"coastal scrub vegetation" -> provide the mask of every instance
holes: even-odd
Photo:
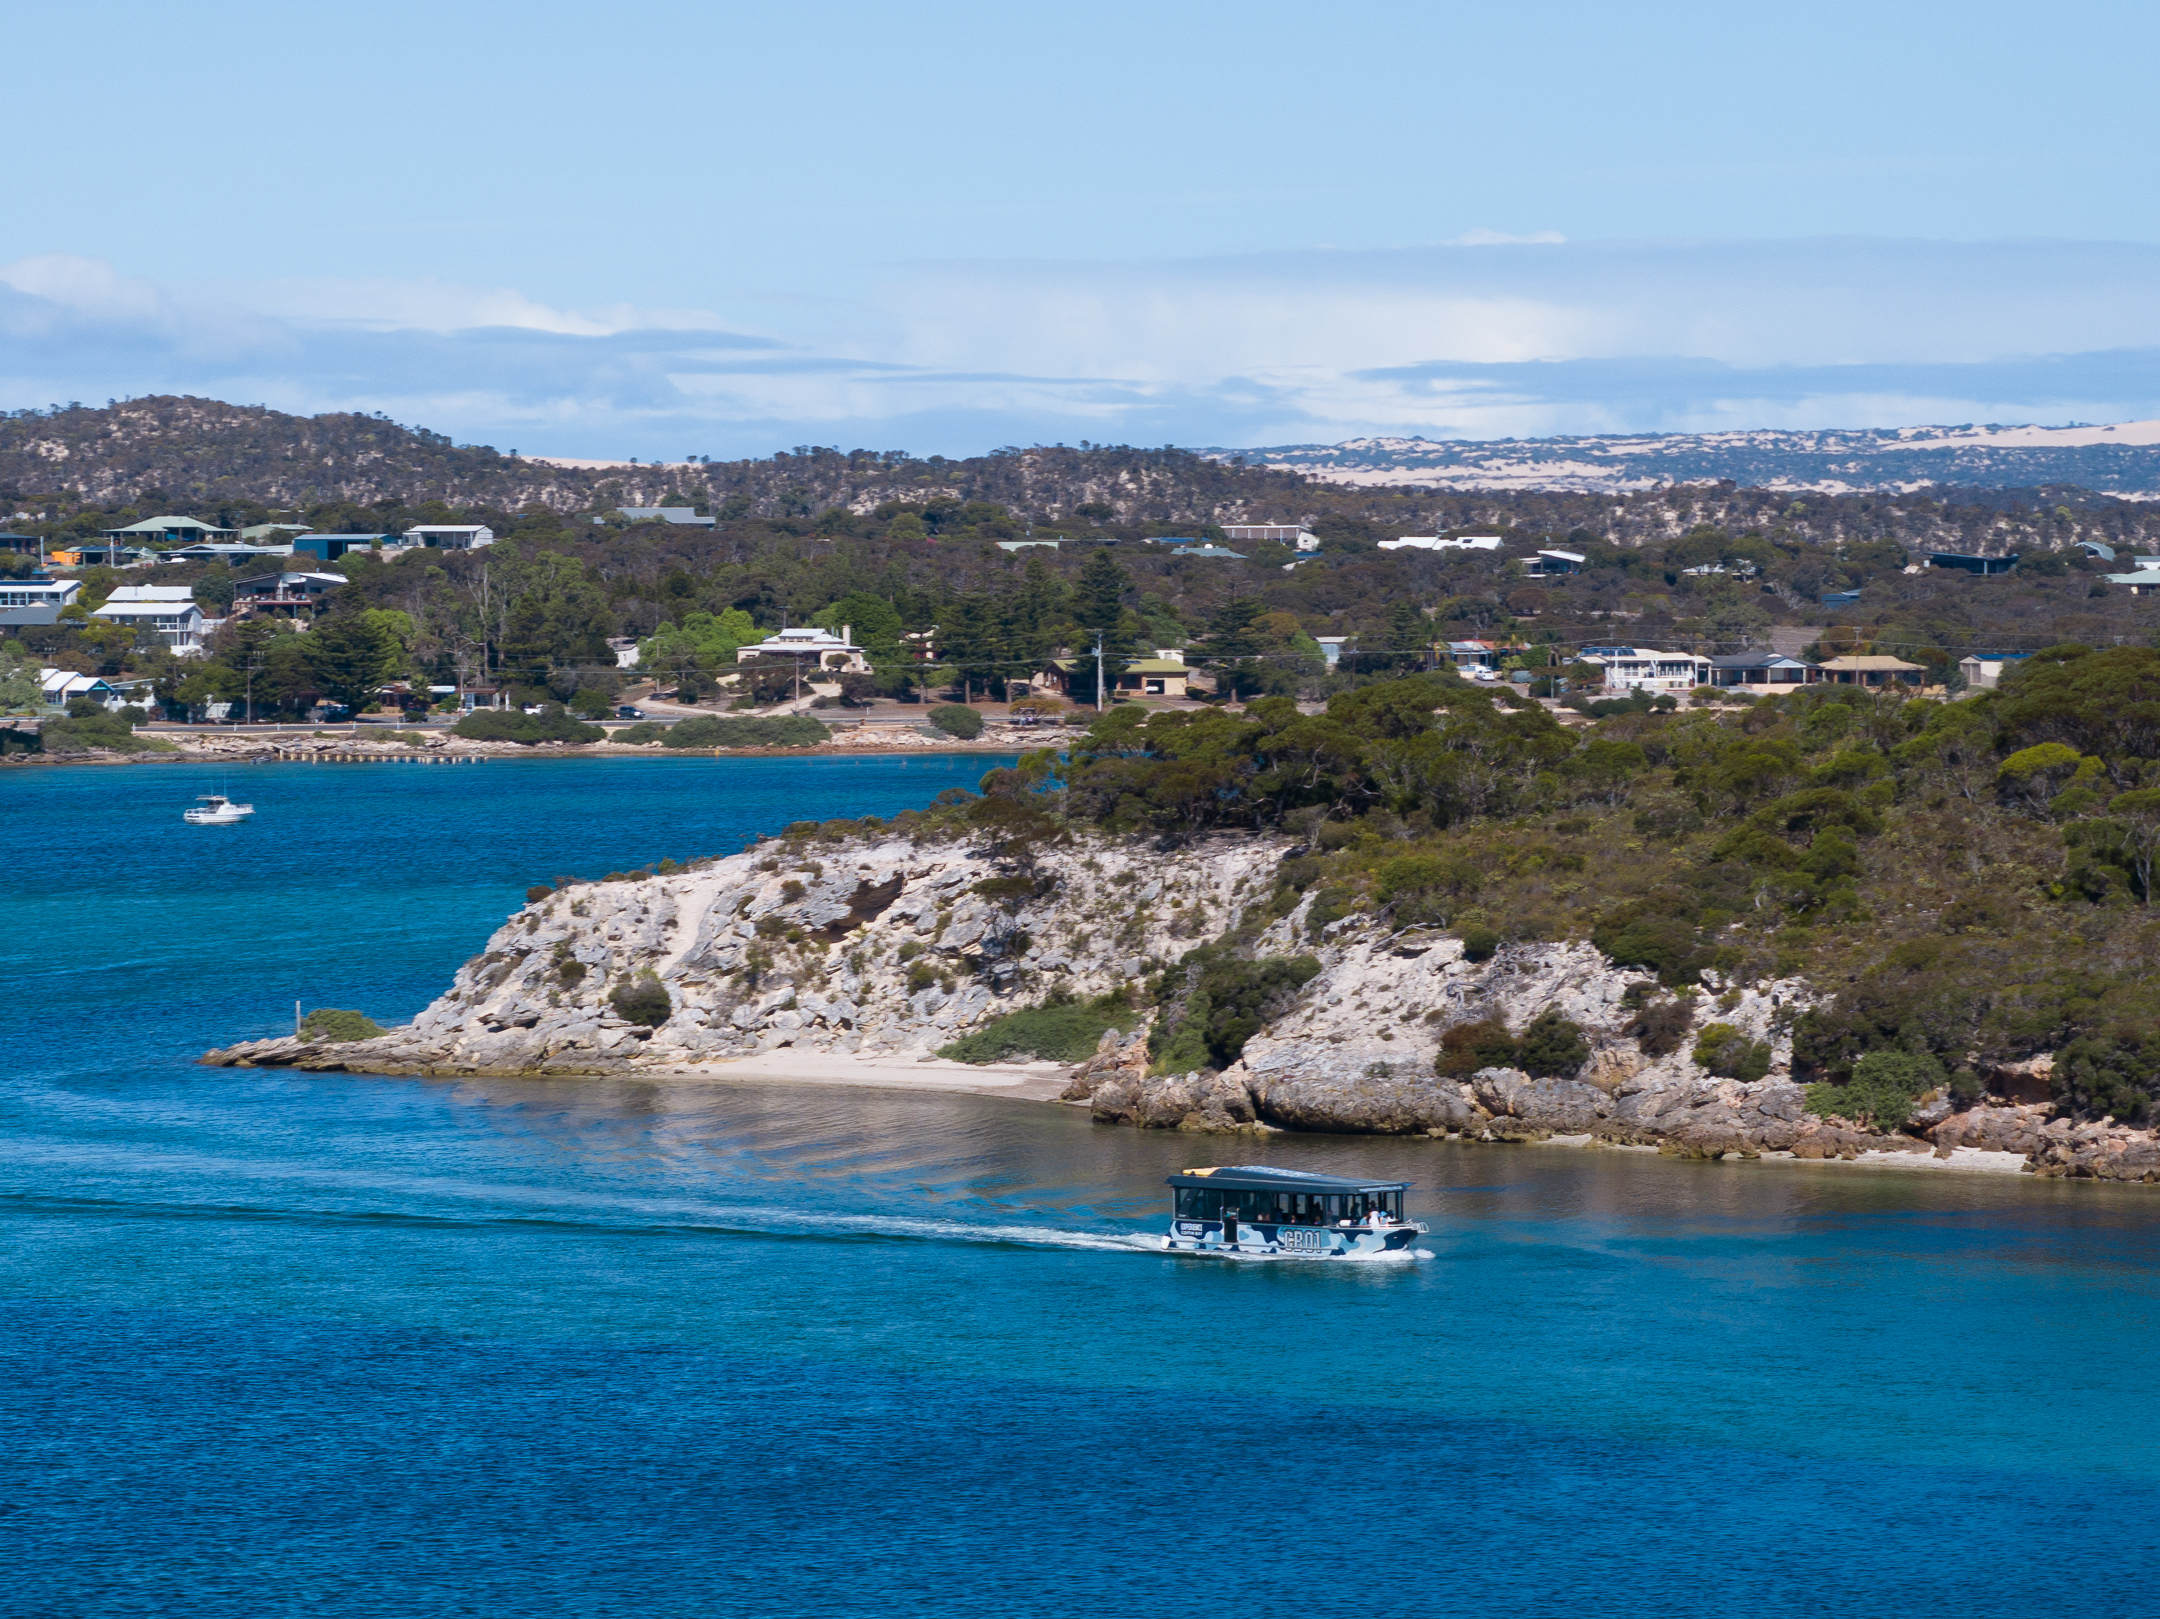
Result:
[[[304,1035],[310,1039],[334,1042],[347,1042],[375,1038],[387,1032],[380,1025],[360,1011],[352,1009],[320,1008],[308,1013],[302,1025]]]
[[[1940,701],[1822,683],[1736,709],[1627,713],[1577,727],[1444,674],[1418,674],[1337,694],[1320,714],[1263,697],[1242,713],[1113,710],[1075,739],[1054,775],[986,782],[986,796],[896,819],[921,835],[966,835],[1004,799],[1054,827],[1076,825],[1173,843],[1243,830],[1287,831],[1298,840],[1241,923],[1154,977],[1158,1067],[1224,1066],[1301,979],[1286,958],[1252,959],[1269,923],[1364,913],[1390,928],[1446,929],[1493,945],[1583,939],[1644,976],[1629,993],[1633,1026],[1652,1054],[1678,1048],[1701,984],[1800,976],[1828,994],[1793,1023],[1796,1071],[1833,1089],[1861,1083],[1850,1109],[1889,1114],[1884,1074],[1938,1076],[1971,1090],[1983,1075],[2053,1053],[2055,1100],[2077,1114],[2143,1121],[2160,1105],[2160,924],[2152,901],[2160,822],[2160,649],[2063,645],[2032,656],[1996,690]],[[1714,1074],[1759,1075],[1768,1051],[1714,1022],[1697,1036],[1696,1057]],[[1528,1036],[1468,1024],[1447,1034],[1442,1068],[1482,1067]]]
[[[1070,1001],[1030,1008],[1001,1017],[939,1050],[938,1055],[948,1060],[977,1064],[1034,1059],[1077,1063],[1095,1052],[1104,1033],[1113,1029],[1129,1034],[1145,1020],[1125,996],[1113,994],[1090,1002]]]
[[[514,742],[529,745],[550,741],[578,745],[606,740],[604,728],[572,719],[560,704],[549,704],[538,715],[515,711],[477,710],[460,718],[451,728],[454,735],[470,740]]]

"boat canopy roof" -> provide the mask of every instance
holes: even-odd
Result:
[[[1177,1172],[1165,1180],[1172,1187],[1210,1187],[1228,1190],[1310,1192],[1332,1193],[1402,1191],[1412,1183],[1398,1180],[1370,1180],[1323,1175],[1268,1166],[1244,1165],[1197,1168]]]

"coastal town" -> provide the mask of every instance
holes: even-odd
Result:
[[[531,519],[439,520],[363,532],[275,519],[235,526],[164,512],[84,534],[84,517],[0,532],[0,741],[7,757],[466,753],[507,749],[822,746],[854,749],[1024,745],[1043,725],[1081,724],[1109,707],[1235,707],[1258,695],[1289,695],[1308,713],[1365,679],[1439,669],[1577,723],[1629,706],[1712,708],[1824,683],[1930,697],[1992,689],[2034,646],[1880,635],[1851,623],[1865,599],[1882,605],[1901,583],[1949,578],[1998,592],[2066,570],[2130,604],[2160,583],[2160,561],[2086,537],[2040,555],[1932,550],[1838,557],[1844,574],[1804,578],[1806,557],[1701,522],[1663,549],[1670,597],[1590,606],[1612,548],[1557,545],[1515,528],[1333,540],[1301,522],[1197,524],[1187,533],[1124,532],[1099,521],[1021,522],[1001,506],[942,517],[945,571],[963,546],[1006,577],[1005,596],[829,587],[797,623],[781,604],[716,602],[678,567],[644,616],[652,628],[637,635],[639,611],[513,639],[511,617],[535,615],[531,575],[556,570],[538,542],[578,536],[573,526],[534,536]],[[1433,580],[1423,604],[1373,584],[1386,609],[1303,611],[1283,596],[1321,576],[1388,556]],[[584,521],[597,538],[675,547],[726,527],[700,503],[610,508]],[[810,721],[783,744],[775,733],[667,737],[677,723],[705,718]],[[925,513],[903,508],[871,514],[886,550],[936,547]],[[1149,570],[1177,578],[1190,607],[1133,593]],[[1675,596],[1715,608],[1711,622],[1687,621]],[[1622,632],[1666,629],[1655,643]]]

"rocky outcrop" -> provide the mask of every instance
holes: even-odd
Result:
[[[744,853],[665,875],[567,886],[523,907],[459,971],[450,989],[407,1026],[371,1040],[335,1044],[282,1038],[208,1053],[205,1062],[440,1074],[593,1074],[685,1071],[778,1048],[866,1055],[930,1053],[993,1018],[1058,992],[1085,999],[1123,986],[1195,944],[1217,936],[1264,890],[1282,844],[1251,837],[1204,842],[1176,852],[1099,840],[1047,852],[1034,869],[1032,893],[977,893],[977,885],[1013,874],[967,842],[924,843],[897,836],[845,841],[769,840]],[[665,1012],[651,1023],[626,1016],[627,994],[648,978],[664,996]]]
[[[664,875],[570,886],[527,904],[411,1025],[366,1042],[271,1039],[208,1054],[205,1062],[438,1074],[683,1074],[778,1048],[869,1056],[927,1054],[998,1016],[1059,994],[1082,999],[1124,986],[1222,933],[1268,893],[1280,843],[1233,836],[1175,851],[1096,838],[1047,853],[1021,890],[983,849],[892,836],[837,842],[770,840],[743,854]],[[1151,1074],[1147,1031],[1108,1034],[1063,1092],[1103,1122],[1204,1132],[1327,1131],[1517,1143],[1562,1138],[1702,1158],[1775,1154],[1815,1160],[1911,1155],[1975,1162],[1999,1154],[2041,1175],[2160,1182],[2160,1145],[2148,1131],[2055,1119],[2046,1103],[2001,1101],[1956,1112],[1946,1093],[1925,1097],[1906,1132],[1889,1134],[1812,1113],[1791,1070],[1790,1021],[1812,998],[1801,981],[1709,982],[1685,1014],[1693,1025],[1671,1049],[1643,1050],[1628,992],[1640,980],[1581,943],[1515,945],[1477,963],[1448,935],[1383,929],[1366,915],[1342,919],[1309,940],[1303,905],[1263,929],[1251,946],[1262,956],[1314,951],[1322,968],[1224,1072]],[[1494,1066],[1459,1080],[1435,1074],[1443,1033],[1455,1024],[1496,1016],[1517,1030],[1551,1008],[1581,1026],[1590,1054],[1573,1075],[1546,1078]],[[1768,1050],[1768,1073],[1749,1082],[1708,1074],[1693,1061],[1693,1032],[1715,1021]],[[2030,1062],[2004,1083],[2030,1086],[2045,1070]]]

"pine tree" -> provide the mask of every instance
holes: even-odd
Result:
[[[1082,668],[1095,662],[1094,648],[1098,635],[1102,649],[1101,677],[1104,690],[1114,689],[1116,678],[1132,660],[1136,643],[1124,624],[1123,594],[1130,580],[1107,548],[1097,548],[1084,565],[1077,586],[1073,617],[1088,634],[1086,644],[1076,650],[1080,655]],[[1083,700],[1089,695],[1084,689],[1072,695]]]

